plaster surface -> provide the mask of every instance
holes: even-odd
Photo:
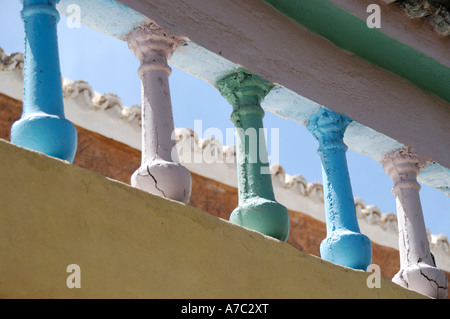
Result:
[[[397,40],[418,51],[422,52],[426,55],[432,58],[443,65],[450,67],[450,57],[448,53],[450,49],[450,37],[439,36],[428,24],[429,22],[424,19],[418,19],[414,20],[403,12],[405,11],[389,0],[329,0],[330,2],[354,16],[364,21],[368,18],[367,7],[371,4],[376,4],[380,6],[381,12],[381,31],[389,37]]]
[[[306,0],[302,1],[280,0],[265,0],[277,9],[315,33],[319,34],[332,42],[339,47],[397,75],[413,83],[419,87],[440,97],[450,103],[450,66],[446,52],[445,47],[449,48],[448,41],[425,41],[420,47],[416,44],[414,49],[403,42],[411,43],[408,39],[404,40],[396,34],[396,37],[386,35],[385,28],[367,28],[366,20],[370,13],[366,12],[364,17],[352,14],[354,6],[343,10],[332,1],[324,0]],[[380,14],[380,21],[384,22],[394,19],[389,13],[383,10]],[[408,30],[404,22],[401,29],[403,33],[421,33],[419,29]],[[434,49],[423,49],[430,42],[438,48]],[[432,58],[421,51],[433,53],[438,59]],[[441,58],[441,54],[445,54],[446,58]],[[364,1],[360,1],[361,7]]]
[[[2,205],[0,231],[0,297],[5,298],[426,298],[421,295],[381,278],[381,289],[370,289],[367,285],[368,273],[338,266],[297,250],[290,245],[230,223],[184,204],[158,197],[42,154],[17,147],[0,139],[0,159],[3,164],[0,168],[0,201]],[[67,266],[75,263],[81,267],[81,289],[67,289]]]

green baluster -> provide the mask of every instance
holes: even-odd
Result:
[[[264,112],[260,105],[262,100],[272,88],[272,84],[245,70],[240,70],[218,81],[216,85],[221,93],[233,107],[231,119],[235,126],[239,199],[239,205],[231,214],[229,221],[254,230],[283,241],[287,240],[289,233],[289,217],[287,209],[275,200],[269,167],[262,120]]]

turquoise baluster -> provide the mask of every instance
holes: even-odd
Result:
[[[15,122],[11,129],[11,142],[20,146],[38,151],[48,155],[72,162],[75,156],[77,144],[77,131],[71,122],[65,119],[59,58],[57,38],[57,24],[59,20],[59,14],[55,7],[59,0],[22,0],[23,8],[21,16],[24,23],[25,33],[24,89],[23,112],[21,119]]]
[[[275,200],[269,167],[262,120],[264,112],[260,105],[261,101],[272,88],[272,84],[244,70],[239,70],[216,83],[218,89],[233,107],[231,119],[235,126],[236,138],[236,151],[238,178],[239,205],[231,214],[229,221],[254,230],[283,241],[287,240],[289,233],[289,217],[287,209]]]
[[[320,246],[321,257],[326,260],[347,267],[366,270],[371,263],[372,255],[371,243],[368,237],[360,233],[347,164],[346,155],[347,147],[343,141],[344,133],[351,120],[345,116],[336,113],[326,108],[322,108],[310,118],[307,128],[319,142],[318,154],[321,156],[327,232],[327,237],[322,242]]]

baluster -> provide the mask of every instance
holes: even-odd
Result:
[[[169,77],[171,70],[168,64],[168,60],[176,49],[182,40],[174,36],[170,36],[155,23],[148,23],[130,32],[128,39],[129,47],[140,61],[139,75],[142,83],[142,158],[141,165],[131,177],[131,185],[157,195],[182,202],[188,203],[191,195],[191,176],[189,170],[178,163],[175,141],[172,137],[174,126],[170,94]]]
[[[60,69],[57,36],[57,24],[59,20],[59,14],[55,7],[59,0],[22,0],[23,8],[21,16],[24,23],[25,37],[24,84],[23,112],[21,119],[15,122],[11,128],[11,142],[20,146],[38,151],[51,156],[73,162],[77,146],[77,132],[72,123],[65,118],[62,90],[62,82]]]
[[[261,101],[272,88],[272,84],[244,70],[239,70],[217,82],[217,88],[233,107],[231,119],[235,126],[239,200],[238,206],[231,214],[230,221],[250,229],[255,230],[283,241],[287,240],[289,232],[289,217],[287,209],[275,200],[269,167],[262,120],[264,112],[260,105]]]
[[[319,142],[318,152],[322,162],[322,172],[324,192],[327,237],[322,242],[320,246],[321,257],[331,262],[352,268],[366,270],[371,262],[372,256],[371,243],[368,237],[360,233],[347,164],[346,155],[347,147],[343,141],[344,133],[351,120],[324,107],[310,118],[307,128]]]
[[[400,271],[396,274],[392,280],[396,283],[402,286],[419,292],[434,298],[446,298],[447,292],[447,281],[445,273],[437,268],[433,257],[430,251],[419,194],[420,186],[417,181],[417,176],[420,171],[420,163],[417,156],[411,148],[406,148],[399,151],[386,155],[383,160],[383,167],[385,171],[394,182],[394,186],[392,192],[396,199],[397,214],[399,231],[399,239]]]

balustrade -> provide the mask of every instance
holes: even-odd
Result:
[[[169,81],[171,70],[167,62],[174,52],[186,39],[170,35],[154,23],[149,21],[129,33],[127,40],[130,49],[141,63],[138,71],[142,86],[142,156],[141,165],[130,178],[133,186],[154,194],[185,203],[189,202],[191,194],[191,176],[189,170],[178,163],[174,133],[174,126]],[[74,125],[65,118],[57,39],[57,24],[60,16],[55,6],[60,0],[22,0],[23,8],[21,14],[25,29],[24,94],[22,117],[11,127],[11,141],[15,144],[72,162],[76,153],[77,135]],[[286,242],[289,234],[289,215],[286,207],[276,201],[273,189],[263,125],[264,112],[260,103],[275,85],[243,69],[238,69],[217,82],[216,87],[232,106],[231,120],[235,127],[238,188],[239,203],[230,216],[229,221]],[[321,159],[327,236],[320,245],[320,253],[322,258],[331,262],[356,269],[366,270],[372,260],[371,240],[360,232],[347,164],[344,134],[351,119],[326,108],[322,108],[308,119],[307,128],[319,143],[318,153]],[[385,171],[394,181],[393,193],[396,199],[399,234],[400,270],[392,279],[395,283],[435,298],[447,298],[447,279],[444,272],[437,268],[429,247],[419,194],[420,186],[416,180],[422,166],[420,160],[410,147],[385,155],[382,163]]]

